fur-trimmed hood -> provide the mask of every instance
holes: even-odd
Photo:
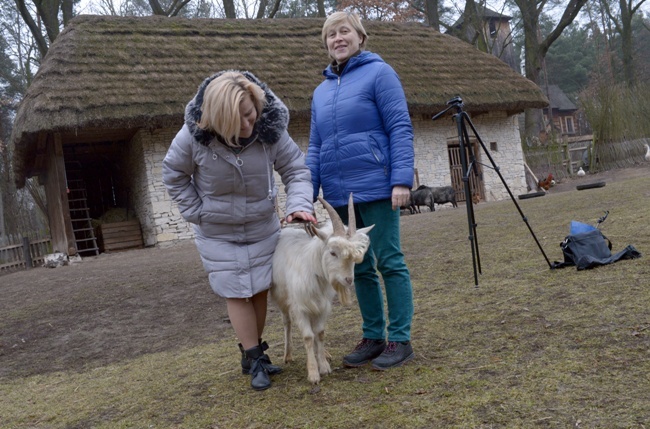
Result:
[[[267,85],[251,73],[247,71],[231,70],[223,70],[205,79],[199,87],[197,93],[194,97],[187,105],[185,111],[185,122],[195,140],[204,146],[208,146],[214,137],[211,132],[201,129],[197,126],[202,114],[201,107],[203,103],[204,92],[210,82],[224,73],[229,72],[235,72],[243,74],[248,80],[258,85],[265,92],[266,104],[261,115],[255,126],[258,133],[258,141],[262,143],[275,144],[287,128],[289,121],[289,113],[288,109],[285,105],[270,89]]]

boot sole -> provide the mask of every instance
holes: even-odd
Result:
[[[411,354],[401,361],[393,365],[387,367],[383,367],[377,366],[373,364],[372,366],[372,370],[378,371],[382,371],[402,366],[406,364],[415,358],[415,354],[411,352]]]
[[[349,368],[358,368],[368,364],[372,360],[368,360],[361,363],[358,363],[354,364],[343,361],[343,366]]]
[[[253,390],[257,391],[261,391],[269,389],[272,386],[270,385],[267,386],[258,388],[253,387]]]
[[[283,370],[281,367],[278,371],[268,372],[269,375],[275,375],[279,374],[283,372]],[[248,375],[250,374],[247,369],[242,369],[242,375]]]

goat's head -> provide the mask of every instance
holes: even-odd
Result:
[[[348,306],[351,302],[350,290],[354,284],[354,264],[362,262],[370,243],[367,233],[372,229],[374,225],[357,230],[353,202],[353,195],[350,193],[348,207],[348,227],[344,225],[338,214],[330,204],[320,197],[318,199],[324,207],[329,215],[331,222],[331,231],[327,228],[319,229],[311,226],[313,234],[319,237],[324,243],[326,247],[322,256],[323,267],[330,283],[337,293],[341,304]]]

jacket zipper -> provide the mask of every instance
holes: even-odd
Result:
[[[337,85],[335,91],[334,101],[332,104],[332,113],[334,129],[334,139],[335,147],[337,162],[337,166],[340,170],[340,156],[338,134],[338,128],[337,123],[338,119],[337,114],[337,107],[341,78],[341,74],[337,78]],[[343,196],[344,194],[342,175],[340,171],[338,175],[340,181],[339,184],[339,188]]]

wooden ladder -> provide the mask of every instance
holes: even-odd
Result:
[[[98,255],[99,249],[91,221],[90,213],[87,202],[87,197],[85,183],[82,179],[68,179],[68,198],[70,215],[78,253],[82,256],[86,256],[91,254]]]

